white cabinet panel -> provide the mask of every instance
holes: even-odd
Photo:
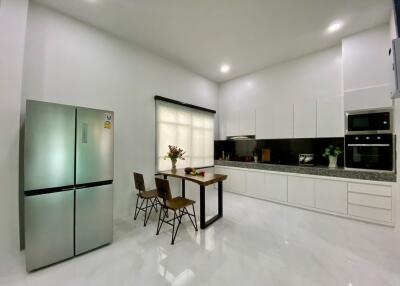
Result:
[[[268,174],[265,174],[265,190],[266,190],[264,198],[269,199],[285,202],[288,200],[287,195],[288,190],[287,185],[287,176],[285,175],[271,174],[266,173]]]
[[[288,201],[289,203],[301,205],[309,207],[315,207],[314,181],[314,180],[310,178],[296,177],[288,176]]]
[[[384,85],[359,89],[346,91],[344,93],[344,110],[346,111],[366,109],[383,108],[391,108],[393,105],[393,101],[391,98],[392,94],[391,93],[394,89],[392,85]]]
[[[229,170],[230,180],[229,187],[227,190],[235,193],[244,194],[246,193],[246,171],[232,169]]]
[[[238,112],[228,112],[225,117],[225,124],[226,132],[226,136],[232,136],[239,135],[239,116]]]
[[[315,199],[317,208],[334,212],[345,214],[347,214],[347,183],[343,182],[326,180],[321,180],[317,179],[315,182]]]
[[[255,125],[256,127],[255,118],[255,111],[253,110],[241,110],[239,114],[239,134],[236,135],[254,135],[256,134]]]
[[[293,104],[282,103],[278,103],[274,105],[272,112],[273,118],[273,138],[293,138]]]
[[[344,90],[354,89],[391,83],[393,82],[393,71],[392,67],[393,57],[388,54],[388,50],[392,47],[388,29],[387,26],[381,26],[376,28],[347,37],[342,40],[342,61],[343,83]]]
[[[352,183],[348,183],[348,188],[349,192],[363,193],[367,194],[383,196],[391,196],[392,194],[391,187],[389,186],[385,186],[369,184]]]
[[[348,197],[349,203],[359,205],[368,206],[377,208],[381,208],[390,210],[392,207],[392,200],[390,197],[376,196],[364,194],[357,193],[353,193],[349,192]]]
[[[227,179],[223,181],[223,190],[225,191],[229,191],[231,184],[231,178],[230,169],[217,166],[215,166],[215,171],[214,169],[215,174],[222,174],[227,175]],[[214,188],[216,189],[218,188],[218,184],[214,184]]]
[[[258,198],[265,198],[265,175],[263,172],[251,171],[247,171],[246,174],[246,191],[248,195]]]
[[[309,138],[316,137],[316,101],[312,100],[306,100],[308,101],[299,102],[294,104],[294,138]]]
[[[273,119],[272,108],[273,107],[270,106],[263,108],[258,108],[256,111],[256,139],[269,139],[273,137]]]
[[[318,100],[317,105],[317,137],[344,137],[344,119],[343,98],[342,96],[338,96],[334,97],[323,99]]]
[[[349,204],[348,209],[349,215],[364,218],[380,221],[391,222],[392,220],[392,214],[391,210],[381,209],[362,206]]]

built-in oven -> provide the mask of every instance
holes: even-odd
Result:
[[[345,135],[345,165],[346,169],[359,169],[368,170],[389,171],[394,172],[395,152],[395,137],[391,134],[363,134],[361,135]]]
[[[349,111],[345,113],[346,134],[386,134],[392,134],[392,109],[383,109],[369,110],[353,111]]]

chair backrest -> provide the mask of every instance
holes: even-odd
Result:
[[[166,201],[167,201],[173,198],[172,197],[169,182],[168,180],[159,178],[155,178],[157,193],[158,197],[162,199],[162,202],[161,202],[164,206],[166,205]]]
[[[141,192],[145,191],[145,187],[143,175],[139,173],[133,172],[134,177],[135,187],[139,192]]]

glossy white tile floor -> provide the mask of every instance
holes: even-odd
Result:
[[[156,220],[155,215],[146,228],[142,227],[142,220],[135,221],[129,220],[118,222],[115,227],[115,240],[113,244],[74,259],[29,274],[25,272],[23,254],[7,262],[6,266],[0,269],[0,285],[72,285],[76,286],[83,285],[208,285],[330,285],[361,286],[400,285],[400,230],[357,222],[226,193],[224,197],[224,218],[205,230],[195,231],[187,220],[179,232],[174,246],[170,245],[170,231],[166,226],[159,236],[155,236]],[[207,198],[215,205],[215,192],[209,192]]]

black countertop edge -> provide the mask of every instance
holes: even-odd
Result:
[[[292,173],[301,174],[334,177],[353,179],[374,181],[389,182],[396,182],[396,173],[387,172],[371,171],[345,170],[347,169],[341,168],[332,169],[325,166],[300,166],[290,165],[272,164],[266,163],[244,162],[237,161],[215,160],[214,164],[217,166],[222,166],[243,168],[264,170],[269,171]]]

